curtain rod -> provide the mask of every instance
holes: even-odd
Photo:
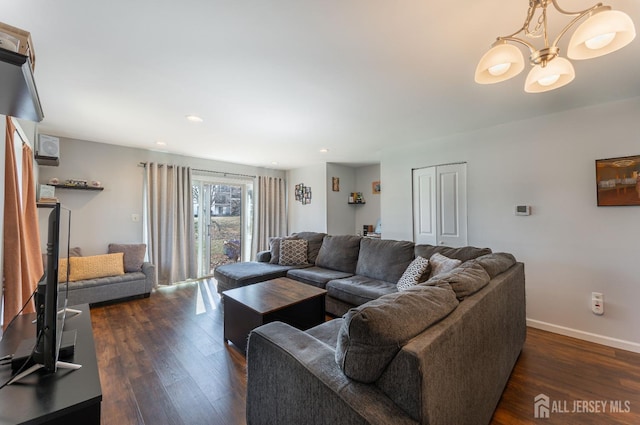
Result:
[[[250,178],[256,178],[256,175],[240,174],[241,173],[224,172],[211,170],[192,168],[192,171],[201,172],[207,173],[220,174],[224,176],[234,176]],[[148,162],[140,162],[137,166],[146,167],[147,163]],[[159,166],[163,166],[166,164],[159,164]],[[166,165],[169,167],[173,167],[173,165]]]

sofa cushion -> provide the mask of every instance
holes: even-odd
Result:
[[[216,267],[214,271],[214,276],[218,282],[218,290],[225,289],[230,289],[255,283],[286,276],[287,272],[293,268],[298,267],[306,267],[304,266],[283,266],[275,264],[256,262],[241,262],[239,263],[232,263]]]
[[[348,311],[339,332],[335,355],[336,361],[346,376],[363,383],[371,383],[376,381],[384,371],[388,364],[406,342],[446,316],[457,307],[458,301],[452,289],[446,284],[442,286],[415,286],[405,291],[385,296]]]
[[[279,264],[286,266],[307,264],[307,246],[308,244],[306,240],[292,239],[284,239],[280,241],[280,255]]]
[[[83,257],[70,257],[67,263],[67,259],[62,259],[59,261],[58,274],[58,280],[62,282],[67,281],[67,265],[69,268],[69,282],[90,279],[94,279],[103,277],[124,275],[124,268],[123,253],[116,253]]]
[[[305,332],[326,344],[335,350],[337,343],[337,338],[344,319],[340,318],[335,318],[335,319],[328,321],[307,330]]]
[[[314,266],[301,269],[292,269],[287,272],[287,277],[324,289],[327,283],[328,282],[334,279],[339,279],[352,276],[352,274],[320,267]]]
[[[359,275],[355,275],[347,278],[332,280],[326,284],[327,295],[336,299],[340,300],[349,304],[358,306],[381,297],[381,296],[398,292],[396,283],[388,282]]]
[[[319,251],[322,245],[325,233],[311,232],[299,232],[292,235],[300,239],[304,239],[308,242],[307,255],[307,263],[315,264]]]
[[[499,274],[507,270],[516,263],[516,259],[512,254],[506,253],[492,253],[476,258],[477,262],[485,269],[491,278],[493,278]]]
[[[361,237],[353,235],[325,235],[323,242],[316,259],[316,266],[340,271],[353,274],[355,273],[356,266],[358,259]]]
[[[403,273],[414,258],[414,243],[405,241],[385,240],[367,238],[363,238],[360,243],[360,249],[355,274],[395,283],[399,280]]]
[[[408,288],[417,284],[422,280],[423,276],[427,271],[429,264],[429,260],[419,256],[412,261],[402,275],[397,284],[398,291],[402,291],[408,289]]]
[[[434,253],[439,253],[449,258],[458,259],[464,262],[477,257],[492,253],[491,249],[487,248],[478,248],[471,246],[467,246],[458,248],[454,248],[445,246],[436,246],[425,244],[421,245],[416,245],[414,251],[416,257],[421,256],[425,258],[430,258]]]
[[[284,239],[298,239],[294,236],[286,236],[284,237],[274,237],[269,240],[271,256],[269,262],[269,263],[274,264],[279,264],[280,252],[280,242]]]
[[[476,259],[466,262],[450,271],[438,275],[428,280],[424,285],[437,285],[443,283],[448,283],[454,291],[458,299],[461,300],[481,289],[488,284],[491,279],[489,275]]]
[[[456,259],[452,259],[438,253],[434,253],[430,258],[429,261],[431,268],[430,276],[429,277],[430,279],[439,275],[447,272],[459,266],[463,261]]]
[[[142,265],[144,261],[146,252],[146,244],[108,244],[108,253],[117,253],[121,252],[124,253],[124,268],[125,272],[137,272],[142,270]]]

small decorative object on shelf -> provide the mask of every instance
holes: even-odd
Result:
[[[366,203],[362,194],[362,192],[352,192],[349,197],[348,202],[350,204],[364,204]]]
[[[69,179],[65,181],[65,186],[70,186],[87,187],[88,185],[87,180],[79,179]]]
[[[52,185],[41,184],[39,187],[39,193],[38,202],[43,203],[57,203],[58,199],[55,195],[55,187]]]
[[[66,189],[84,190],[93,191],[102,191],[104,188],[100,182],[95,180],[88,184],[87,180],[79,179],[68,179],[61,183],[59,179],[54,177],[49,180],[49,187],[53,188]],[[46,186],[48,185],[40,185],[42,186]]]

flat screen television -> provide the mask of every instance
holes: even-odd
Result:
[[[38,284],[36,296],[36,311],[37,315],[36,336],[37,343],[33,355],[34,362],[41,365],[48,372],[55,372],[57,364],[59,351],[62,339],[66,309],[66,298],[63,292],[59,294],[58,269],[59,265],[61,210],[60,203],[55,203],[48,217],[47,241],[46,246],[46,269],[43,277]]]
[[[42,203],[37,205],[40,211],[50,210],[45,223],[41,220],[40,224],[41,232],[46,226],[47,232],[45,263],[45,272],[37,286],[35,297],[36,319],[36,333],[35,338],[23,341],[12,361],[12,367],[17,374],[10,382],[14,382],[35,371],[41,369],[49,373],[55,372],[58,367],[76,368],[80,366],[59,362],[59,353],[64,340],[71,340],[71,344],[75,344],[75,331],[65,337],[64,326],[67,310],[66,306],[67,300],[68,266],[66,279],[59,281],[59,263],[61,247],[65,246],[68,258],[69,243],[68,239],[69,231],[65,232],[66,244],[61,241],[61,230],[62,225],[68,229],[70,222],[70,210],[64,210],[69,220],[64,220],[62,216],[62,209],[59,203],[46,204]],[[68,350],[72,351],[73,347]]]

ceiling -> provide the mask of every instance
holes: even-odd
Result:
[[[525,94],[523,89],[526,73],[501,84],[484,86],[474,83],[473,76],[477,62],[498,35],[510,34],[522,26],[528,4],[526,0],[433,1],[419,0],[116,0],[97,2],[82,0],[2,0],[2,21],[31,32],[36,55],[35,78],[45,114],[39,132],[62,137],[150,149],[269,168],[289,169],[326,161],[358,165],[380,162],[381,148],[427,142],[435,138],[565,110],[640,95],[640,43],[637,38],[632,44],[610,55],[586,61],[573,61],[577,78],[566,87],[542,94]],[[640,32],[640,1],[618,0],[607,4],[630,15]],[[585,9],[596,2],[581,0],[560,0],[562,8],[574,10]],[[202,123],[188,122],[184,117],[191,114],[204,118]]]

